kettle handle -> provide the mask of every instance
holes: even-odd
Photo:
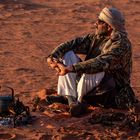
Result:
[[[12,93],[12,99],[14,99],[14,89],[8,86],[6,86],[4,87],[8,88],[12,91],[11,95]],[[0,90],[2,87],[3,86],[0,86]]]
[[[10,87],[5,86],[10,89],[11,89],[12,93],[11,92],[12,96],[12,99],[14,99],[14,89]]]

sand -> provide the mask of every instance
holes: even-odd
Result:
[[[131,83],[136,95],[140,100],[140,73],[139,75],[140,70],[139,63],[140,59],[139,48],[140,44],[139,40],[140,34],[140,13],[139,8],[140,4],[140,0],[88,0],[77,0],[73,1],[61,0],[0,0],[0,85],[5,86],[9,86],[14,89],[16,97],[19,97],[22,102],[31,108],[32,104],[32,100],[38,92],[44,92],[48,94],[56,93],[57,82],[57,78],[56,72],[48,68],[45,57],[59,44],[72,39],[76,37],[85,35],[94,31],[94,23],[101,9],[107,6],[113,6],[118,8],[124,13],[126,20],[126,26],[130,40],[132,41],[133,49],[133,70],[131,79]],[[68,113],[68,108],[66,105],[54,104],[46,108],[44,112],[37,111],[35,112],[31,112],[31,115],[34,116],[34,120],[31,124],[24,126],[19,126],[15,128],[0,126],[0,139],[10,139],[25,140],[48,140],[50,139],[57,140],[61,139],[66,140],[93,140],[132,139],[140,139],[140,132],[127,129],[118,130],[117,128],[103,126],[99,124],[95,125],[90,124],[88,120],[96,108],[91,108],[91,112],[79,118],[71,117]]]

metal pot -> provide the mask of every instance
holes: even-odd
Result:
[[[0,96],[0,114],[9,112],[9,107],[14,100],[14,90],[12,88],[8,87],[7,88],[11,89],[12,93],[11,92],[11,97],[10,95],[8,96]]]

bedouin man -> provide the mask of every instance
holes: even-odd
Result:
[[[77,116],[82,114],[86,112],[87,108],[87,104],[94,105],[101,105],[105,107],[130,108],[132,107],[135,100],[135,96],[133,91],[130,85],[130,77],[132,69],[132,51],[131,44],[127,36],[127,33],[125,27],[125,20],[123,15],[118,9],[114,8],[109,8],[105,7],[99,15],[95,25],[96,30],[94,34],[89,34],[83,37],[78,37],[73,40],[64,43],[59,45],[56,49],[54,49],[47,59],[47,63],[51,68],[56,69],[59,75],[58,82],[58,96],[50,95],[52,96],[47,96],[46,101],[47,103],[51,104],[55,102],[68,103],[70,108],[69,111],[72,116]],[[82,54],[86,55],[84,62],[75,54]]]

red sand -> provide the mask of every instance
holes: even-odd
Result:
[[[0,85],[6,85],[14,88],[16,96],[17,96],[26,104],[30,106],[32,105],[32,100],[36,93],[42,91],[42,89],[56,89],[57,83],[57,76],[55,75],[55,71],[49,69],[45,61],[45,57],[58,45],[63,42],[71,39],[77,36],[86,35],[86,34],[94,31],[93,24],[102,8],[110,5],[118,8],[125,14],[126,20],[126,25],[130,39],[131,39],[133,47],[133,71],[131,81],[132,86],[138,98],[140,99],[140,73],[139,75],[140,70],[139,63],[140,59],[139,48],[140,44],[139,40],[140,36],[140,12],[139,10],[140,0],[106,0],[102,1],[96,0],[78,0],[74,1],[70,0],[69,1],[63,0],[1,0],[0,3]],[[17,137],[13,139],[42,140],[53,139],[57,140],[61,139],[66,140],[74,140],[76,139],[81,140],[85,139],[90,140],[94,139],[97,140],[105,139],[109,140],[113,139],[136,139],[140,138],[140,133],[136,133],[126,129],[120,131],[116,128],[110,128],[99,125],[90,125],[87,121],[91,114],[86,115],[80,118],[70,117],[68,113],[67,114],[68,107],[63,105],[55,104],[48,107],[44,113],[39,112],[31,113],[37,117],[33,124],[22,127],[10,128],[0,126],[0,137],[6,133],[7,135],[13,133]],[[49,95],[49,90],[46,91]],[[7,139],[6,135],[4,139]]]

